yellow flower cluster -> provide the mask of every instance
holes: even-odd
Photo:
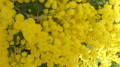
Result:
[[[117,54],[118,53],[120,52],[120,45],[119,47],[120,41],[120,1],[118,0],[111,0],[105,4],[103,8],[100,8],[97,10],[91,5],[84,0],[73,0],[75,1],[67,0],[37,0],[41,3],[45,2],[44,7],[45,5],[45,8],[44,13],[49,15],[43,15],[43,16],[39,18],[38,16],[36,21],[34,18],[27,18],[26,20],[23,14],[16,14],[16,11],[12,8],[14,8],[14,5],[12,1],[8,0],[0,0],[0,62],[0,67],[37,67],[42,65],[43,64],[47,64],[47,67],[55,67],[53,66],[60,67],[88,67],[86,66],[93,67],[97,67],[97,63],[99,63],[95,60],[99,59],[100,61],[100,67],[108,67],[111,65],[111,61],[114,61],[120,64],[120,59]],[[34,2],[36,0],[16,0],[20,3],[30,3],[30,1]],[[38,22],[40,23],[35,23]]]
[[[7,41],[11,41],[13,38],[12,34],[11,36],[9,32],[9,31],[6,30],[8,27],[9,26],[13,25],[14,21],[13,16],[15,16],[16,12],[13,8],[14,8],[14,5],[11,1],[7,0],[0,0],[0,62],[1,60],[0,65],[2,67],[7,67],[11,66],[9,65],[8,50],[7,48],[9,48],[9,42]]]

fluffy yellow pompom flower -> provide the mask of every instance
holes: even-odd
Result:
[[[35,2],[37,0],[32,0],[30,1]]]
[[[46,8],[48,8],[52,5],[48,2],[46,2],[45,5]]]
[[[86,2],[88,0],[82,0],[82,2]],[[81,0],[79,0],[79,1],[80,1]]]
[[[32,12],[31,9],[28,9],[29,12]]]
[[[30,3],[30,0],[24,0],[25,3]]]
[[[52,43],[53,42],[53,38],[50,36],[49,36],[47,41],[48,43]]]
[[[49,3],[52,4],[54,0],[48,0]]]
[[[21,40],[20,39],[20,36],[17,36],[17,41]]]
[[[11,65],[11,66],[15,66],[16,64],[16,62],[12,62]]]
[[[12,41],[11,40],[10,45],[14,45],[14,41]]]
[[[10,8],[14,8],[14,3],[12,2],[7,2],[7,4],[6,5]]]
[[[117,36],[116,35],[116,34],[113,30],[111,33],[112,38],[113,37]]]
[[[64,29],[65,28],[69,28],[70,27],[70,23],[66,22],[67,23],[63,24]]]
[[[23,3],[23,0],[18,0],[19,3]]]
[[[77,2],[81,2],[83,0],[76,0]]]
[[[47,14],[48,13],[48,9],[45,9],[44,12],[45,13]]]
[[[54,1],[52,5],[52,8],[55,9],[57,8],[57,1]]]
[[[27,56],[27,52],[22,52],[22,57],[26,57]]]
[[[69,11],[68,9],[68,14],[70,15],[74,15],[75,12],[74,9],[70,9]]]
[[[16,57],[16,58],[18,62],[21,58],[21,54],[17,54]]]
[[[26,57],[22,57],[20,61],[21,63],[25,63],[26,61]]]
[[[55,40],[54,38],[54,44],[57,48],[58,47],[62,44],[60,40],[61,39],[56,38]]]
[[[43,24],[43,26],[47,27],[49,25],[48,21],[44,21]]]
[[[72,1],[69,3],[71,8],[75,8],[77,5],[78,4],[74,1]]]
[[[110,0],[109,3],[109,4],[113,5],[114,4],[116,0]]]
[[[61,11],[57,13],[56,16],[57,18],[61,18],[63,15],[64,17],[65,11]]]
[[[34,60],[34,56],[32,55],[28,55],[27,58],[27,63],[32,63]]]
[[[24,21],[24,15],[20,14],[19,14],[15,16],[15,20],[18,21]]]
[[[40,3],[43,3],[45,1],[43,0],[39,0]]]
[[[23,45],[27,42],[25,40],[21,40],[21,44]]]

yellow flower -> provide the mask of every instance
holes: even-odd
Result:
[[[27,56],[27,52],[22,52],[22,57],[26,57]]]
[[[83,0],[76,0],[77,2],[81,2]]]
[[[75,8],[77,5],[78,4],[74,1],[70,1],[69,3],[71,8]]]
[[[53,10],[54,9],[57,9],[57,1],[54,1],[52,5]]]
[[[13,40],[13,36],[12,35],[8,35],[6,39],[9,41],[12,41]]]
[[[70,9],[69,11],[68,9],[68,14],[70,15],[74,15],[75,12],[74,9]]]
[[[12,41],[11,40],[10,45],[14,45],[14,41]]]
[[[26,63],[26,57],[22,57],[20,61],[22,63]]]
[[[20,14],[18,14],[15,16],[15,20],[18,21],[24,21],[24,15]]]
[[[16,62],[12,62],[11,66],[15,66],[16,64]]]
[[[47,40],[48,43],[52,43],[53,41],[53,37],[49,36]]]
[[[43,26],[47,27],[49,24],[49,22],[48,21],[44,21],[43,24]]]
[[[19,54],[18,55],[17,53],[16,58],[18,62],[21,58],[21,55]]]
[[[53,67],[55,65],[51,62],[48,62],[47,65],[47,67]]]
[[[49,3],[52,4],[54,0],[48,0]]]
[[[28,9],[29,12],[32,12],[31,9]]]
[[[6,5],[10,8],[14,8],[14,3],[12,2],[7,2],[7,4]]]
[[[50,8],[51,4],[47,2],[46,1],[45,6],[46,8]]]
[[[64,16],[65,15],[65,11],[61,11],[57,13],[56,16],[58,18],[60,18]]]
[[[44,12],[45,13],[47,14],[48,13],[48,9],[45,9]]]
[[[18,0],[19,3],[23,3],[23,0]]]
[[[56,31],[52,31],[52,36],[57,36],[58,34],[58,32]]]
[[[61,43],[60,39],[56,38],[55,40],[54,38],[54,45],[57,47],[61,46],[62,43]]]
[[[43,0],[39,0],[40,3],[43,3],[45,1]]]
[[[88,0],[82,0],[83,1],[81,2],[86,2]],[[80,0],[78,0],[78,1],[82,1]]]
[[[21,22],[15,22],[13,28],[14,26],[14,30],[15,28],[18,33],[21,29]]]
[[[63,24],[64,29],[65,28],[69,28],[70,27],[70,23],[67,22]]]
[[[28,55],[26,59],[27,59],[27,63],[33,63],[34,59],[34,56],[32,55]]]
[[[21,40],[20,39],[20,36],[17,36],[17,41]]]
[[[114,4],[116,0],[110,0],[109,3],[109,4],[113,5]]]
[[[49,12],[50,14],[54,14],[55,12],[55,10],[50,10]]]
[[[113,37],[117,36],[116,35],[116,34],[113,30],[111,33],[112,38]]]
[[[30,0],[24,0],[25,3],[30,3]]]
[[[23,45],[27,42],[25,40],[21,40],[21,44]]]
[[[37,0],[32,0],[30,1],[35,2]]]

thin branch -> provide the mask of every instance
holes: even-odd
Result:
[[[30,15],[27,13],[23,13],[26,15],[32,18],[36,16]]]
[[[39,13],[39,9],[38,8],[37,16],[38,18]]]
[[[21,10],[16,7],[14,7],[15,10],[19,11]]]
[[[14,50],[15,54],[14,52],[15,56],[15,60],[16,62],[16,57],[17,51],[16,50],[16,46],[14,44]]]
[[[39,17],[37,12],[37,16],[33,16],[28,14],[29,13],[23,13],[26,15],[34,19],[38,19],[42,18],[46,16],[53,16],[57,14],[58,12],[63,11],[68,11],[70,9],[75,9],[73,8],[69,8],[67,9],[58,11],[53,14],[45,14],[40,16]],[[73,24],[69,21],[63,16],[64,19],[71,24]],[[14,9],[15,9],[19,11],[21,10],[15,7]],[[25,18],[25,20],[26,20],[26,19]]]
[[[65,20],[71,24],[73,24],[71,22],[67,20],[64,16],[62,16]]]
[[[36,17],[33,17],[33,19],[38,19],[42,18],[46,16],[54,16],[56,14],[44,14],[44,15]]]

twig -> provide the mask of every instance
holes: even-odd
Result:
[[[46,16],[53,16],[57,14],[58,12],[63,11],[68,11],[70,9],[75,9],[73,8],[69,8],[67,9],[58,11],[53,14],[45,14],[41,16],[40,15],[39,17],[37,12],[37,16],[33,16],[26,13],[23,13],[26,15],[34,19],[38,19],[42,18]],[[63,16],[64,19],[71,24],[73,24],[69,21]],[[13,8],[19,11],[21,10],[15,7]],[[25,18],[25,20],[26,20],[26,19]]]
[[[32,18],[36,16],[30,15],[27,13],[23,13],[26,15]]]
[[[71,22],[67,20],[64,16],[62,16],[65,20],[71,24],[73,24]]]
[[[38,18],[39,13],[39,9],[38,8],[37,16]]]
[[[36,17],[33,17],[33,19],[38,19],[42,18],[46,16],[54,16],[56,14],[44,14],[44,15]]]

